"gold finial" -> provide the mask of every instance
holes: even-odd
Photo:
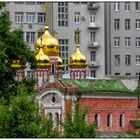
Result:
[[[49,4],[47,3],[45,3],[44,8],[45,6],[46,13],[45,17],[46,27],[48,24],[48,10]]]
[[[74,29],[75,33],[75,42],[76,44],[80,44],[80,33],[81,31],[78,27],[75,31]]]

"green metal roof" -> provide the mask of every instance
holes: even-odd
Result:
[[[70,85],[78,89],[79,92],[123,92],[132,93],[132,91],[125,86],[122,82],[121,80],[115,79],[63,79],[62,81],[68,85]]]

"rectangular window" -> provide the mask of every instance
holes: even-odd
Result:
[[[96,78],[96,70],[91,70],[91,75],[89,76],[94,77]]]
[[[131,76],[131,73],[125,73],[126,76]]]
[[[91,42],[95,42],[95,38],[96,34],[95,32],[90,32],[90,40]]]
[[[136,65],[140,65],[140,55],[136,55]]]
[[[29,79],[33,78],[33,72],[31,71],[27,71],[27,78]]]
[[[22,12],[15,12],[15,23],[23,23],[24,17],[24,13]]]
[[[64,68],[63,66],[63,72],[66,73],[68,72],[68,59],[69,61],[68,52],[68,39],[59,39],[59,45],[60,43],[59,51],[60,51],[59,55],[62,59],[63,60],[63,64]]]
[[[136,73],[136,79],[139,79],[140,75],[140,73]]]
[[[128,30],[130,29],[130,19],[125,19],[125,29]]]
[[[58,26],[68,26],[68,3],[66,2],[58,2]]]
[[[115,66],[120,66],[120,55],[116,55],[114,56],[115,58],[115,64],[114,62]]]
[[[45,19],[46,13],[38,13],[38,23],[43,23],[44,24],[45,23]]]
[[[125,65],[127,66],[131,65],[131,55],[125,55]]]
[[[135,5],[136,12],[139,12],[140,10],[140,2],[136,2]]]
[[[119,76],[121,74],[119,73],[115,73],[116,76]]]
[[[125,11],[130,11],[130,4],[132,3],[128,2],[125,2]]]
[[[114,28],[115,30],[120,29],[120,19],[114,19]]]
[[[120,47],[120,37],[114,37],[114,47]]]
[[[26,42],[29,43],[34,43],[35,41],[35,32],[26,32]]]
[[[140,47],[140,37],[136,37],[136,43],[135,41],[136,47]]]
[[[96,60],[96,52],[95,51],[91,51],[90,54],[90,60],[93,62],[97,61]]]
[[[95,22],[95,14],[94,13],[90,13],[90,23]]]
[[[27,12],[26,15],[26,22],[29,23],[35,23],[35,13],[31,12]]]
[[[114,2],[114,11],[119,11],[120,9],[120,2]]]
[[[136,29],[140,29],[140,19],[136,19],[135,21],[135,25]]]
[[[74,15],[74,19],[75,23],[80,23],[80,12],[75,12]]]
[[[125,47],[130,47],[130,42],[131,38],[129,37],[125,37]]]

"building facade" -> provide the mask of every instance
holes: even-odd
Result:
[[[60,44],[60,57],[62,58],[64,67],[63,70],[64,73],[69,73],[68,60],[72,53],[73,54],[76,47],[75,37],[76,35],[75,31],[78,27],[81,36],[80,41],[81,52],[84,53],[87,59],[88,66],[87,69],[87,75],[91,77],[103,78],[105,74],[105,58],[104,28],[104,3],[98,3],[76,2],[58,2],[50,3],[46,4],[42,2],[9,2],[6,7],[10,14],[11,19],[12,23],[12,28],[21,28],[23,31],[25,41],[30,45],[33,52],[35,47],[33,47],[35,39],[39,36],[41,32],[41,28],[43,28],[47,21],[51,32],[55,32]],[[47,17],[46,15],[47,12]]]
[[[140,14],[139,16],[140,8],[140,2],[109,2],[111,3],[106,3],[105,14],[107,15],[106,22],[106,61],[106,74],[110,74],[114,76],[114,75],[134,77],[139,75],[140,71],[140,31]]]

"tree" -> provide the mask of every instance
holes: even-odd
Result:
[[[74,113],[71,109],[66,112],[65,121],[63,124],[64,130],[64,137],[69,138],[95,138],[96,136],[95,126],[94,124],[90,124],[86,122],[86,117],[85,119],[87,112],[88,111],[84,111],[84,112],[80,109],[79,102],[78,100],[75,104],[75,111]]]
[[[10,95],[8,94],[10,93],[11,85],[13,85],[17,82],[14,79],[14,77],[16,73],[16,71],[9,66],[12,64],[13,60],[17,60],[16,59],[20,60],[23,65],[24,65],[28,62],[32,64],[31,65],[32,68],[36,66],[36,60],[34,55],[31,51],[29,46],[24,42],[22,32],[20,29],[17,29],[12,31],[11,28],[11,23],[9,19],[9,13],[4,10],[5,3],[0,3],[0,11],[1,9],[0,18],[0,86],[0,97],[4,96],[7,100],[8,99]]]

